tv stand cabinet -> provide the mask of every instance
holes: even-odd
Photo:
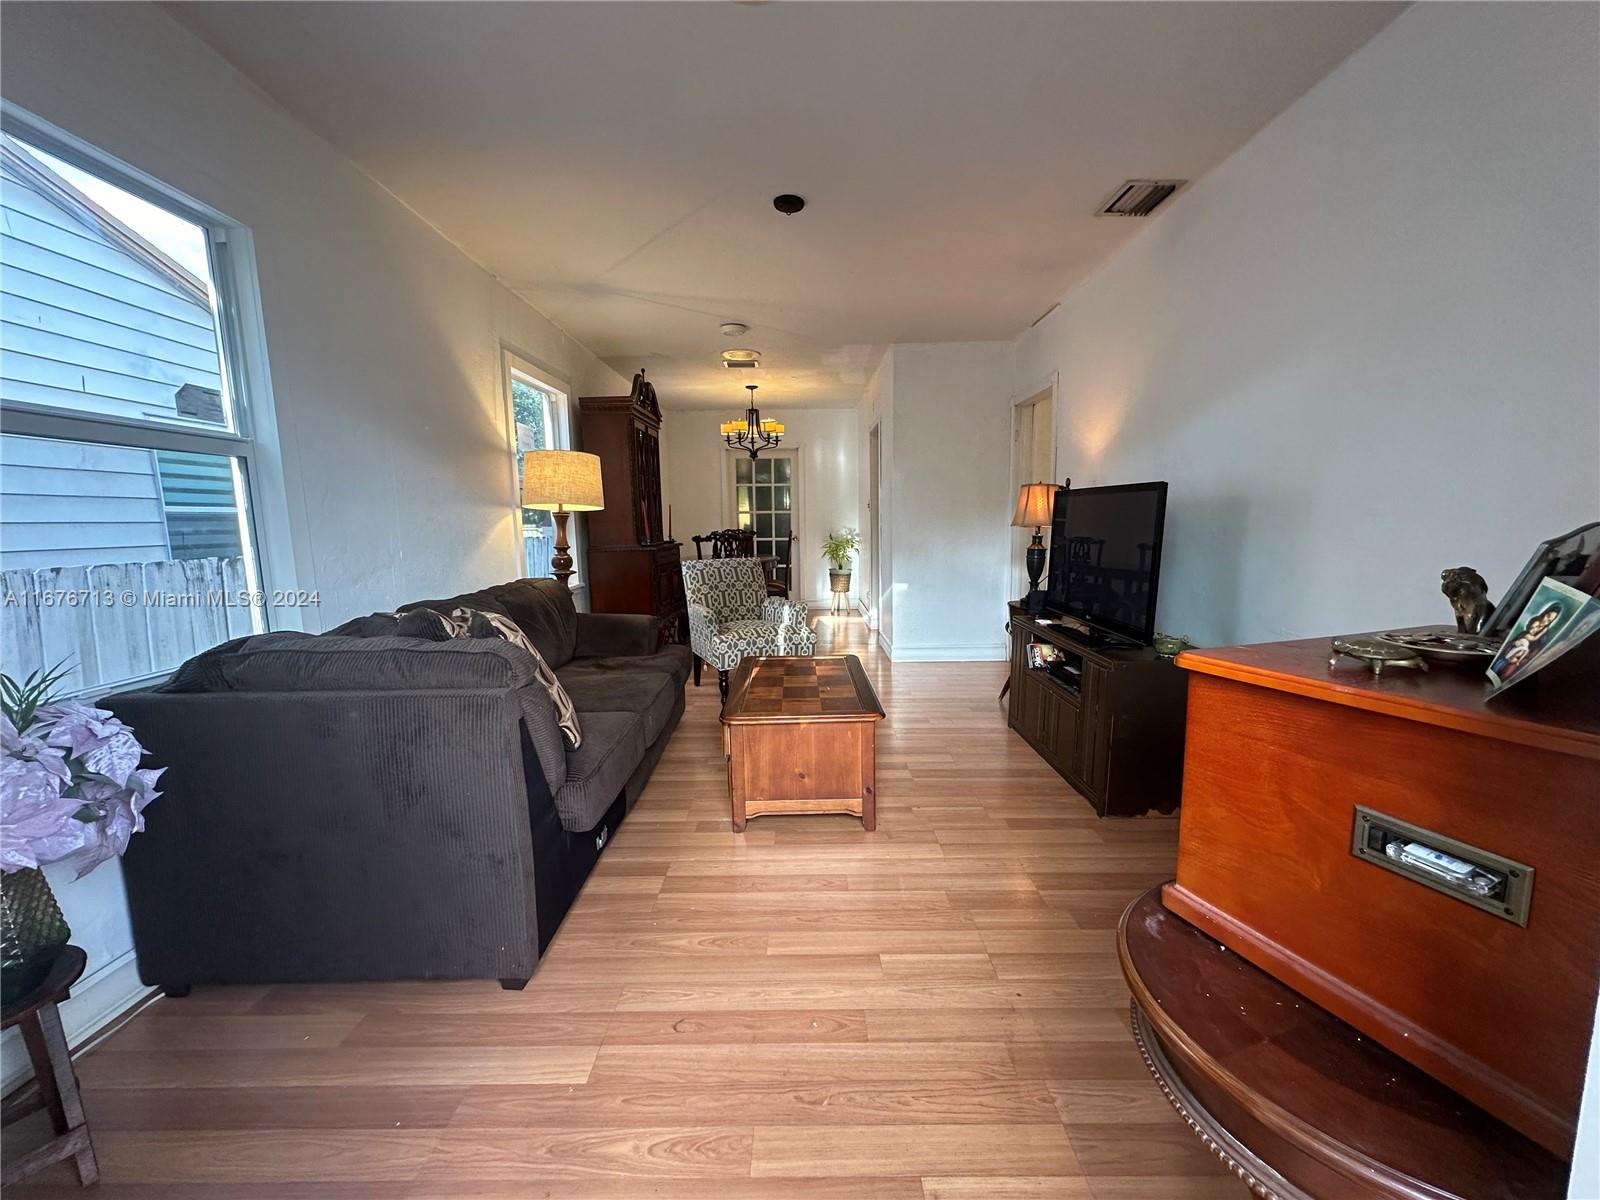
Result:
[[[1009,723],[1102,816],[1134,816],[1153,810],[1169,814],[1177,808],[1181,792],[1187,684],[1185,672],[1147,647],[1116,648],[1085,640],[1064,626],[1043,623],[1017,603],[1009,606],[1011,649]],[[1059,647],[1067,664],[1079,672],[1064,679],[1028,664],[1027,646],[1037,641]]]

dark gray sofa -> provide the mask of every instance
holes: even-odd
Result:
[[[471,594],[405,606],[444,611],[462,605],[507,615],[533,641],[569,692],[580,719],[582,745],[568,752],[531,654],[501,639],[434,641],[394,635],[395,617],[361,618],[322,636],[285,632],[238,639],[193,658],[161,685],[101,702],[136,729],[153,765],[166,766],[162,799],[146,811],[147,831],[134,840],[122,864],[143,981],[181,995],[193,984],[494,977],[510,988],[524,986],[595,862],[640,793],[682,714],[691,658],[686,646],[657,647],[654,618],[577,613],[565,587],[549,580],[520,580]]]

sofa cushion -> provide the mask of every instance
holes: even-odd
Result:
[[[597,672],[637,672],[643,670],[657,671],[671,676],[679,688],[685,685],[692,671],[692,653],[686,645],[668,645],[653,653],[643,655],[582,658],[575,658],[569,666]]]
[[[555,791],[554,802],[563,827],[571,832],[584,832],[594,827],[622,792],[629,777],[645,756],[647,744],[642,717],[630,711],[584,712],[585,735],[582,747],[567,754],[567,774],[565,782]]]
[[[401,605],[397,611],[397,616],[420,609],[428,609],[447,617],[454,608],[466,607],[509,616],[502,604],[492,593],[491,588],[444,599],[417,601]]]
[[[387,636],[416,638],[429,641],[446,641],[455,636],[452,624],[448,618],[433,609],[421,608],[402,612],[382,612],[352,619],[327,632],[322,636],[366,638]]]
[[[577,641],[577,614],[570,590],[564,582],[548,579],[520,579],[488,589],[500,611],[509,616],[533,642],[552,669],[558,670],[573,658]]]
[[[567,761],[557,715],[549,694],[538,681],[533,658],[524,650],[499,639],[472,639],[435,642],[399,637],[316,636],[286,631],[238,639],[210,649],[183,664],[159,690],[166,692],[226,692],[367,691],[434,689],[513,689],[550,787],[558,789],[567,777]]]
[[[671,718],[674,701],[682,688],[670,674],[651,670],[631,672],[586,670],[575,662],[557,674],[585,724],[593,712],[615,711],[635,713],[643,719],[645,742],[652,743],[665,730]]]

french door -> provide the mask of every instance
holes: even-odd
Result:
[[[743,454],[734,459],[732,485],[734,523],[738,528],[752,530],[755,536],[755,551],[758,557],[772,557],[775,561],[775,576],[798,598],[792,548],[796,536],[795,517],[798,511],[798,463],[795,454],[769,451],[754,460]]]

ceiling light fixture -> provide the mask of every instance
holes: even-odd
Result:
[[[799,195],[786,193],[775,196],[772,202],[775,209],[786,216],[793,215],[802,211],[806,204],[805,199]]]
[[[747,324],[740,322],[727,322],[720,325],[720,333],[726,337],[736,337],[741,336],[748,332],[750,328]]]
[[[721,356],[725,361],[736,362],[757,362],[761,356],[761,351],[750,349],[735,348],[723,351]]]
[[[763,420],[755,403],[756,385],[745,385],[750,395],[749,404],[744,419],[721,423],[719,432],[728,447],[746,451],[752,459],[757,458],[761,449],[769,449],[779,444],[785,432],[785,425],[775,420]]]

